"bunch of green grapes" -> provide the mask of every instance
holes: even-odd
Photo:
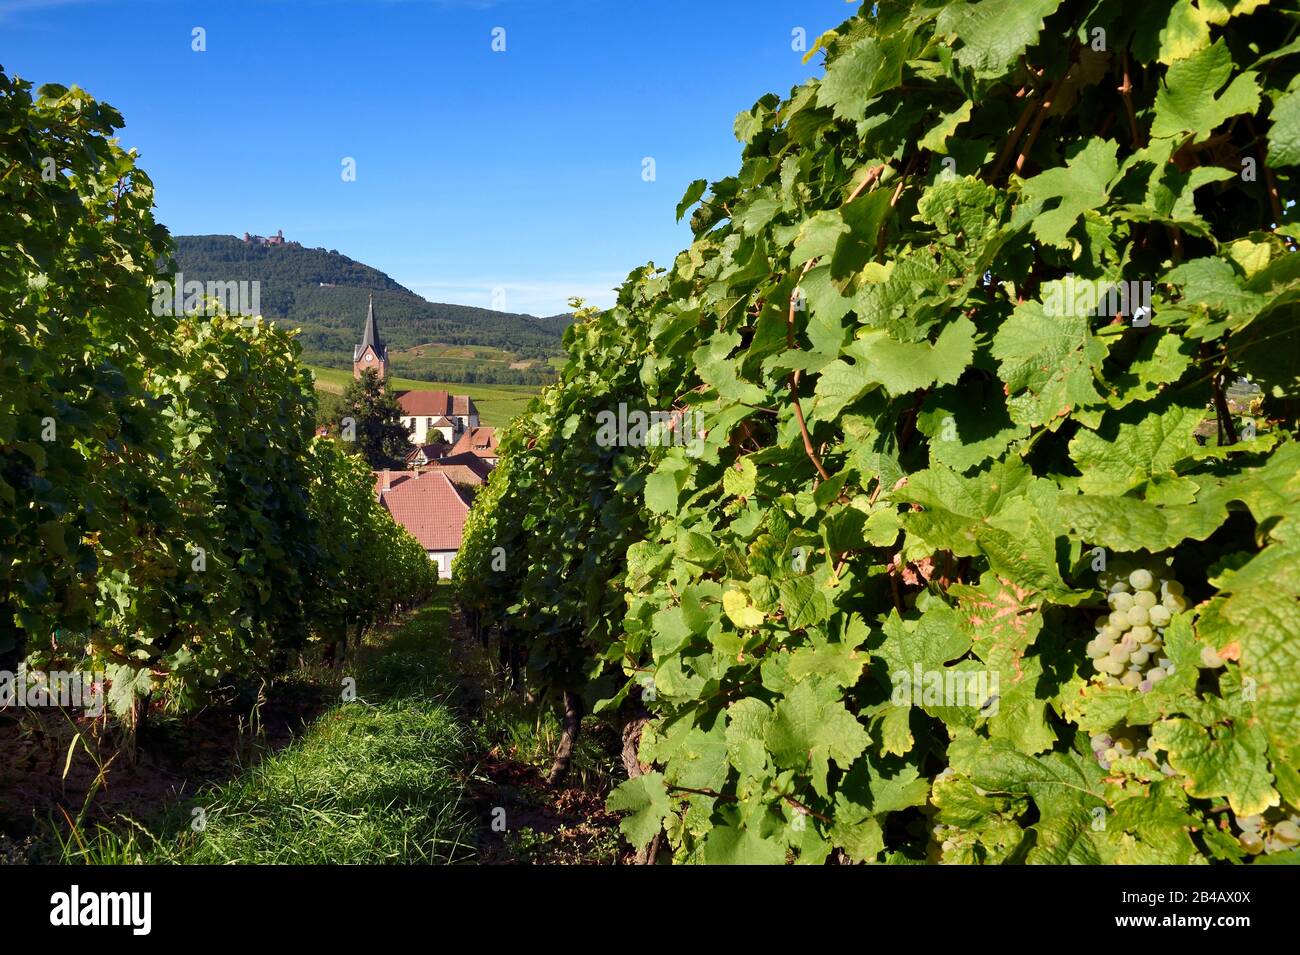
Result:
[[[1283,809],[1271,809],[1262,814],[1237,817],[1236,822],[1240,832],[1237,838],[1243,849],[1251,855],[1263,854],[1273,854],[1291,850],[1300,844],[1300,813]]]
[[[966,834],[958,828],[941,823],[937,823],[930,828],[930,840],[926,848],[926,861],[932,864],[942,863],[945,853],[954,853],[966,838]]]
[[[1104,685],[1130,687],[1146,692],[1172,672],[1173,664],[1163,653],[1164,633],[1173,616],[1187,607],[1182,585],[1175,579],[1141,567],[1128,571],[1118,568],[1099,573],[1099,585],[1108,592],[1109,613],[1098,619],[1096,636],[1087,644],[1086,651]]]
[[[1092,751],[1100,766],[1108,771],[1117,759],[1132,757],[1149,762],[1167,776],[1176,774],[1167,761],[1163,761],[1149,747],[1149,731],[1142,727],[1117,727],[1107,732],[1091,734],[1090,738]]]
[[[962,835],[961,830],[934,820],[938,809],[927,807],[928,825],[928,839],[926,847],[926,861],[936,865],[942,861],[944,853],[955,850]],[[957,779],[956,772],[949,765],[936,775],[933,783],[937,785]]]

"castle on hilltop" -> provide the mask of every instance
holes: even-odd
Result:
[[[278,230],[275,236],[266,237],[252,234],[245,232],[243,236],[243,243],[248,244],[267,246],[298,245],[299,243],[287,241],[284,237],[283,230]]]

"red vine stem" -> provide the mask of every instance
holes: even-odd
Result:
[[[989,184],[996,181],[1000,176],[1014,149],[1030,120],[1037,105],[1037,91],[1030,91],[1024,108],[1021,113],[1013,132],[1006,142],[988,179]]]
[[[799,427],[805,452],[823,481],[831,479],[824,466],[813,445],[798,395],[798,388],[801,378],[801,370],[797,369],[790,374],[788,381],[792,404]],[[879,180],[887,165],[882,163],[870,168],[866,174],[843,204],[848,205]],[[790,349],[795,349],[795,318],[796,308],[799,297],[799,284],[797,283],[791,294],[787,322],[787,344]],[[799,281],[800,283],[814,264],[817,259],[811,259],[804,264]]]
[[[881,164],[871,168],[863,179],[848,197],[843,204],[846,205],[852,202],[857,198],[880,177],[886,167],[886,164]]]
[[[1247,116],[1246,121],[1248,130],[1257,143],[1256,147],[1259,154],[1259,162],[1264,172],[1266,189],[1275,225],[1281,225],[1283,212],[1280,202],[1277,184],[1272,171],[1267,164],[1263,141],[1259,139],[1252,120]]]
[[[825,815],[814,810],[789,795],[783,797],[788,804],[800,811],[806,814],[810,815],[827,824],[832,824],[833,821]]]
[[[1057,79],[1045,94],[1023,147],[1017,157],[1015,163],[1015,170],[1017,174],[1021,174],[1026,160],[1034,144],[1044,122],[1052,106],[1054,100],[1064,80],[1068,78],[1073,71],[1073,65],[1063,77]]]
[[[1130,78],[1129,65],[1129,57],[1127,49],[1124,54],[1122,84],[1118,89],[1122,96],[1129,123],[1132,141],[1132,149],[1137,150],[1142,148],[1145,144],[1140,133],[1131,96],[1131,92],[1133,88]]]
[[[798,396],[798,387],[801,376],[800,370],[796,369],[790,375],[788,381],[794,411],[800,430],[806,454],[823,480],[829,480],[830,476],[824,467],[813,446]],[[796,305],[800,296],[799,284],[797,283],[791,294],[787,324],[787,342],[790,349],[795,348],[795,319]],[[811,259],[806,262],[800,275],[800,283],[816,260]],[[882,167],[877,167],[876,175]]]

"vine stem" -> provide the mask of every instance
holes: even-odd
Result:
[[[877,477],[877,484],[870,497],[868,502],[868,506],[874,506],[883,488],[883,481],[879,475]],[[907,476],[902,476],[894,485],[890,492],[898,490],[907,485],[908,480]]]
[[[1025,144],[1017,156],[1015,162],[1015,170],[1017,174],[1021,174],[1026,160],[1033,146],[1057,94],[1064,80],[1069,78],[1074,69],[1072,65],[1065,75],[1054,82],[1044,96],[1025,141]]]
[[[787,795],[782,797],[789,805],[806,814],[810,815],[827,824],[832,824],[833,820],[821,813],[805,805],[793,797]]]
[[[707,796],[733,802],[738,801],[737,797],[729,795],[713,790],[680,786],[670,784],[666,784],[666,788],[673,792],[679,793],[694,794]]]
[[[1259,155],[1259,162],[1264,172],[1266,192],[1268,196],[1273,217],[1275,227],[1281,224],[1283,215],[1277,184],[1273,173],[1266,160],[1263,141],[1259,138],[1252,120],[1248,116],[1246,120],[1247,128],[1251,135],[1256,141],[1256,148]]]
[[[897,567],[895,563],[896,554],[890,556],[888,567],[888,576],[890,587],[892,600],[896,609],[901,615],[905,612],[900,585],[901,568]]]
[[[1238,440],[1235,427],[1222,389],[1223,372],[1219,371],[1214,375],[1213,384],[1213,400],[1219,425],[1218,442],[1219,446],[1236,444]]]
[[[844,202],[843,206],[852,202],[857,198],[880,177],[887,165],[883,163],[869,169],[863,179]]]
[[[926,388],[917,391],[912,407],[908,410],[899,441],[900,453],[908,447],[915,433],[919,412],[930,389]]]
[[[799,372],[795,370],[790,377],[789,385],[793,407],[800,430],[805,451],[810,460],[823,480],[830,480],[830,477],[812,445],[806,423],[798,397],[798,388]]]
[[[788,381],[792,404],[800,431],[805,452],[823,481],[831,479],[813,445],[798,395],[798,388],[801,378],[801,370],[797,369],[790,373]],[[866,190],[878,182],[887,165],[883,163],[870,168],[864,177],[845,201],[844,205],[851,203]],[[795,316],[798,299],[799,283],[797,282],[790,299],[787,321],[787,344],[789,349],[795,349]],[[816,261],[815,257],[805,262],[798,281],[801,282]]]
[[[907,162],[899,179],[898,184],[890,200],[890,206],[891,210],[895,208],[908,181],[918,161],[919,154],[912,156]],[[878,259],[883,253],[885,242],[887,235],[888,217],[884,217],[878,230],[877,241],[875,249],[875,254]]]
[[[1122,85],[1118,88],[1122,96],[1130,128],[1133,150],[1142,149],[1145,144],[1138,128],[1135,111],[1131,96],[1132,86],[1129,67],[1130,63],[1128,51],[1124,53]]]
[[[791,372],[788,380],[792,403],[801,434],[805,452],[823,480],[829,480],[830,477],[813,446],[798,396],[798,387],[801,376],[800,369]],[[796,305],[799,299],[799,286],[798,281],[790,297],[787,324],[787,344],[790,349],[795,349],[795,321]],[[809,259],[804,265],[799,278],[800,283],[817,259]],[[882,167],[877,167],[874,171],[877,177]],[[866,179],[860,188],[865,187]]]
[[[1010,137],[1006,141],[994,167],[988,178],[989,183],[996,181],[1000,176],[1031,118],[1037,105],[1037,91],[1030,91],[1024,108],[1021,113],[1016,126]]]

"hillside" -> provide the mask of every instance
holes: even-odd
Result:
[[[260,311],[268,318],[300,329],[305,359],[314,364],[348,369],[371,292],[395,373],[418,379],[520,384],[536,384],[551,378],[548,359],[557,352],[569,315],[538,317],[467,306],[428,302],[382,272],[333,250],[304,247],[291,242],[276,246],[247,243],[233,235],[175,236],[174,266],[189,281],[260,281]]]

